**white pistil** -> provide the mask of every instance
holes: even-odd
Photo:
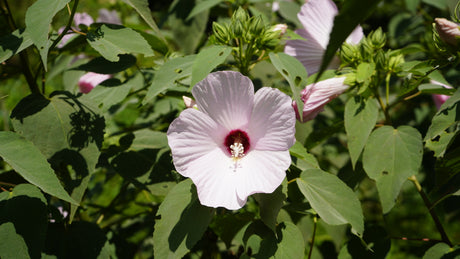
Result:
[[[238,164],[239,159],[243,157],[244,155],[244,147],[241,143],[237,142],[236,142],[232,145],[230,145],[231,153],[233,161],[234,161],[233,169],[234,173],[238,167],[239,169],[241,166],[242,165]]]

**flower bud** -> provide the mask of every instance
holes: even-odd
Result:
[[[349,44],[350,43],[345,43],[341,46],[340,53],[340,59],[346,64],[351,64],[355,62],[359,61],[359,57],[360,57],[357,45]]]
[[[379,49],[383,48],[386,42],[386,36],[383,32],[380,26],[378,29],[370,33],[368,37],[369,41],[369,44],[375,49]]]
[[[232,19],[233,24],[234,22],[238,21],[244,24],[248,22],[249,18],[248,14],[247,13],[243,8],[239,7],[237,11],[233,14]]]
[[[388,71],[394,72],[398,72],[399,68],[400,65],[404,63],[404,56],[401,54],[396,54],[398,55],[390,56],[390,58],[388,64]]]
[[[448,44],[453,46],[457,46],[460,35],[459,25],[458,24],[448,20],[444,18],[435,18],[435,27],[438,34],[442,41],[443,41]]]
[[[233,37],[235,38],[239,38],[245,35],[246,33],[246,29],[242,22],[238,20],[233,23],[232,24]]]
[[[272,31],[280,31],[280,36],[282,36],[287,32],[288,26],[285,24],[277,24],[273,26],[269,29]]]
[[[263,34],[265,27],[262,18],[259,16],[255,17],[253,17],[250,19],[249,32],[251,35],[252,33],[254,37],[257,37]]]
[[[216,22],[213,22],[212,27],[214,35],[218,43],[224,44],[228,43],[228,31],[225,27],[221,25]]]

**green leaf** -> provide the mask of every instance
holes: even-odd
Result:
[[[287,188],[287,184],[286,179],[281,186],[276,189],[273,193],[258,193],[253,195],[259,205],[260,209],[260,216],[262,221],[270,228],[275,231],[277,223],[277,217],[279,212],[283,206],[286,199]]]
[[[299,28],[303,27],[303,26],[297,17],[297,15],[300,11],[300,7],[301,8],[299,4],[295,2],[285,1],[279,1],[279,11],[280,15],[288,21],[289,21],[293,23]]]
[[[17,234],[14,226],[11,222],[7,222],[0,225],[0,240],[3,240],[0,243],[0,257],[5,259],[26,258],[30,258],[27,246],[24,240],[21,236]]]
[[[297,105],[298,111],[302,111],[303,109],[303,101],[301,100],[300,93],[302,89],[306,86],[306,80],[308,76],[307,72],[302,64],[295,58],[291,56],[284,53],[275,53],[271,52],[269,56],[272,63],[275,67],[288,82],[290,86],[295,101]],[[302,121],[303,112],[299,112],[300,120]]]
[[[118,79],[113,79],[115,84],[116,85],[107,85],[107,82],[110,82],[110,79],[102,84],[97,86],[86,95],[97,102],[104,112],[114,105],[120,103],[125,99],[132,89],[139,86],[143,86],[144,82],[143,78],[141,73],[137,73],[134,77],[129,79],[122,83]]]
[[[197,199],[196,192],[191,180],[187,179],[178,184],[170,191],[160,206],[157,215],[161,217],[155,224],[155,230],[153,234],[154,254],[154,258],[181,258],[190,251],[193,247],[201,238],[212,218],[214,213],[214,209],[202,206]]]
[[[428,249],[425,253],[423,257],[423,259],[441,259],[444,255],[449,253],[451,249],[450,246],[445,243],[439,243],[435,245],[434,245]]]
[[[147,41],[137,32],[131,29],[118,26],[108,26],[104,24],[94,32],[87,32],[87,39],[88,43],[104,57],[111,62],[115,62],[119,61],[118,54],[124,54],[137,53],[142,54],[148,57],[154,55],[153,51]]]
[[[148,0],[124,0],[122,1],[134,8],[138,13],[144,20],[154,31],[157,35],[161,37],[161,33],[152,16],[149,8],[149,4]]]
[[[55,170],[64,180],[64,186],[71,196],[77,203],[81,201],[90,177],[94,171],[100,152],[98,148],[102,146],[105,126],[104,118],[100,115],[98,110],[87,96],[76,97],[67,92],[55,92],[50,99],[41,100],[43,97],[31,95],[20,101],[13,111],[11,116],[13,125],[16,131],[33,143],[47,158]],[[70,218],[71,220],[77,207],[72,205]],[[43,102],[39,109],[29,103],[39,103]],[[69,168],[69,170],[62,169]]]
[[[45,198],[41,191],[36,187],[30,184],[19,184],[10,192],[4,192],[0,193],[0,222],[2,223],[11,222],[18,236],[17,238],[21,237],[27,246],[26,251],[17,250],[18,255],[12,258],[24,258],[17,256],[25,252],[32,258],[39,258],[45,242],[48,219],[47,203]],[[0,255],[4,258],[2,254],[4,250],[0,248]],[[2,239],[2,243],[6,242],[7,239]]]
[[[422,2],[433,6],[441,10],[447,10],[448,7],[447,2],[448,4],[448,0],[422,0]]]
[[[193,87],[197,83],[202,80],[216,67],[220,64],[223,63],[230,54],[232,50],[232,48],[228,46],[214,45],[212,47],[206,48],[202,50],[198,53],[192,66],[191,81],[190,86]]]
[[[455,91],[455,89],[449,89],[437,84],[421,84],[418,88],[418,89],[421,93],[430,94],[453,95]]]
[[[372,130],[374,128],[378,118],[378,107],[375,99],[364,99],[357,96],[357,97],[349,99],[345,106],[344,121],[345,119],[345,128],[347,135],[348,143],[348,147],[353,167],[354,168]]]
[[[306,149],[300,142],[296,141],[293,146],[289,149],[290,155],[296,158],[295,160],[295,164],[299,169],[303,170],[317,168],[315,169],[319,169],[319,165],[317,160],[316,159],[312,154],[308,153]]]
[[[167,137],[165,132],[153,131],[149,129],[143,129],[134,132],[135,137],[132,144],[131,143],[131,148],[135,150],[150,149],[158,149],[167,148],[168,144]]]
[[[29,182],[35,185],[45,192],[56,197],[74,204],[78,204],[79,203],[72,199],[62,186],[50,166],[45,157],[36,146],[16,133],[12,132],[0,132],[0,156],[17,172],[25,179]]]
[[[28,8],[25,17],[26,31],[33,43],[38,49],[44,66],[45,70],[47,70],[47,57],[50,45],[50,40],[49,42],[48,35],[49,31],[52,20],[56,13],[65,7],[71,0],[38,0]]]
[[[360,202],[355,193],[343,182],[336,176],[325,172],[319,169],[310,169],[302,172],[299,179],[298,177],[296,180],[299,189],[306,198],[312,207],[327,224],[334,225],[351,224],[352,232],[358,235],[362,235],[364,228],[364,224],[363,215]]]
[[[86,63],[72,68],[74,70],[81,70],[93,72],[103,74],[113,74],[124,71],[132,66],[136,64],[136,59],[133,55],[129,55],[125,54],[126,55],[119,55],[119,61],[115,62],[111,62],[102,57],[97,57]]]
[[[348,0],[344,2],[343,7],[335,18],[333,27],[330,35],[330,39],[324,55],[318,76],[320,76],[325,69],[326,69],[336,53],[339,48],[355,28],[369,16],[381,1],[382,0]]]
[[[277,229],[278,235],[279,240],[278,241],[277,249],[274,256],[276,258],[304,258],[305,244],[303,236],[301,230],[297,226],[290,222],[284,222],[279,224]]]
[[[224,2],[224,0],[205,0],[198,2],[193,8],[187,17],[186,20],[188,20],[192,18],[198,14],[215,6],[222,2]]]
[[[372,133],[366,145],[363,155],[363,167],[370,178],[376,181],[377,187],[382,204],[383,213],[389,212],[393,206],[403,184],[409,176],[416,175],[421,164],[423,153],[423,145],[421,135],[417,130],[409,126],[401,126],[395,129],[391,126],[383,126]]]
[[[424,139],[426,141],[440,141],[435,139],[436,137],[446,135],[448,129],[452,127],[455,128],[455,125],[458,125],[460,120],[459,118],[460,110],[460,89],[457,89],[455,93],[448,99],[446,101],[440,108],[433,118],[430,126],[428,130]],[[450,142],[444,141],[446,145],[444,149],[447,148],[447,144]]]
[[[32,40],[26,31],[18,29],[8,35],[4,36],[0,38],[0,63],[4,62],[14,55],[20,52],[28,47],[33,44]]]
[[[173,87],[177,81],[179,81],[190,76],[196,55],[189,55],[191,56],[180,57],[170,60],[163,65],[159,70],[155,72],[155,76],[151,85],[148,89],[148,91],[142,103],[145,105],[160,93]]]

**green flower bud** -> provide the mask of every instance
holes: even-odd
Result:
[[[375,49],[379,49],[383,48],[386,42],[386,36],[383,32],[381,28],[379,27],[378,29],[370,33],[368,37],[368,43]]]
[[[391,55],[388,64],[388,71],[390,71],[396,73],[400,71],[400,64],[401,66],[404,62],[404,56],[401,54],[397,54],[395,55]]]
[[[265,26],[261,17],[262,16],[256,16],[258,17],[253,17],[250,19],[249,26],[249,33],[253,35],[255,37],[257,37],[263,34],[265,30]]]
[[[225,26],[223,26],[217,23],[218,22],[213,22],[212,27],[213,32],[217,42],[221,44],[227,44],[228,42],[229,37],[228,33],[228,29],[225,28]]]
[[[386,68],[388,63],[389,57],[388,53],[384,51],[381,49],[379,49],[376,54],[375,53],[374,59],[376,66],[377,69],[384,69]]]
[[[233,14],[232,19],[232,23],[235,23],[237,21],[241,22],[242,24],[246,24],[248,22],[249,18],[249,16],[246,10],[245,10],[241,7],[239,7],[237,11]]]
[[[344,43],[341,47],[339,54],[340,56],[340,60],[346,64],[351,64],[359,60],[359,54],[358,47],[355,45]]]
[[[232,24],[233,37],[235,38],[239,38],[244,36],[247,32],[245,27],[241,21],[237,21],[233,23]]]

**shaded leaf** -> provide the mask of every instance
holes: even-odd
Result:
[[[20,52],[28,47],[33,44],[33,43],[27,32],[23,30],[18,29],[8,35],[4,36],[0,38],[0,63],[4,62],[14,55]]]
[[[223,63],[230,54],[232,50],[232,47],[217,45],[213,45],[212,47],[206,48],[202,50],[198,53],[192,66],[191,81],[190,86],[193,87],[197,83],[202,80],[216,67],[220,64]]]
[[[351,224],[353,233],[360,235],[364,232],[364,223],[361,205],[355,193],[344,183],[336,176],[325,172],[319,169],[310,169],[302,172],[299,179],[298,177],[296,180],[299,189],[306,198],[312,207],[327,224],[334,225]]]
[[[30,258],[27,246],[24,240],[21,236],[17,234],[14,226],[11,222],[7,222],[0,225],[0,240],[3,240],[0,243],[0,257],[5,259],[24,258]]]
[[[36,187],[30,184],[19,184],[10,192],[4,192],[0,193],[0,225],[7,223],[12,224],[17,234],[17,238],[21,237],[27,246],[26,251],[17,250],[18,254],[25,252],[32,258],[39,258],[45,242],[48,217],[47,210],[47,203],[45,198],[41,191]],[[6,240],[2,238],[2,244]],[[13,258],[23,258],[17,256]]]
[[[198,2],[193,8],[190,13],[187,17],[186,20],[188,20],[192,18],[198,14],[202,13],[202,12],[207,10],[219,4],[220,3],[225,1],[223,0],[205,0]]]
[[[119,60],[116,62],[111,62],[102,57],[95,58],[87,63],[78,66],[72,69],[74,70],[81,70],[98,73],[103,74],[114,74],[125,70],[133,66],[136,62],[136,58],[132,55],[124,54],[126,55],[119,55]]]
[[[147,129],[143,129],[138,131],[134,132],[135,137],[133,142],[131,146],[131,148],[135,150],[148,149],[159,149],[168,147],[167,137],[165,132],[152,131],[152,130]]]
[[[153,19],[150,11],[149,6],[148,0],[124,0],[122,1],[134,8],[138,13],[144,20],[154,31],[156,34],[161,35],[160,31],[158,27]]]
[[[153,234],[154,250],[154,258],[181,258],[190,251],[193,247],[201,238],[211,220],[214,213],[214,209],[202,206],[197,199],[196,192],[191,180],[187,179],[178,184],[170,190],[164,201],[160,205],[157,215],[161,217],[155,224],[155,230]]]
[[[349,99],[345,106],[344,121],[345,119],[345,128],[347,135],[348,143],[348,147],[353,167],[354,168],[359,157],[373,128],[374,128],[378,118],[378,107],[375,99],[363,99],[359,97]]]
[[[363,155],[363,167],[370,178],[376,181],[377,187],[382,204],[383,213],[389,212],[393,206],[403,184],[410,176],[417,174],[422,161],[423,149],[422,139],[420,133],[415,129],[409,126],[401,126],[395,129],[391,126],[384,126],[374,131],[370,136],[365,148]]]
[[[49,31],[52,20],[56,13],[65,7],[71,0],[38,0],[28,8],[25,16],[26,32],[36,47],[38,48],[45,70],[47,70],[47,59],[50,43],[48,36]]]
[[[277,249],[274,256],[276,258],[304,258],[305,244],[302,234],[300,230],[297,226],[290,222],[284,222],[278,225],[277,230],[278,240]]]
[[[275,231],[277,223],[277,217],[279,212],[283,206],[286,199],[287,187],[287,182],[283,180],[283,184],[276,189],[273,193],[258,193],[253,195],[259,205],[260,209],[260,216],[262,221],[270,228]]]
[[[87,32],[87,39],[88,43],[104,57],[111,62],[115,62],[119,61],[118,54],[123,54],[138,53],[147,56],[153,56],[154,54],[148,42],[138,33],[132,29],[118,26],[108,26],[104,24],[94,32]]]
[[[74,204],[78,204],[79,203],[72,199],[62,186],[47,161],[46,158],[34,144],[20,136],[19,134],[12,132],[0,132],[0,156],[17,172],[29,182],[35,185],[47,193]]]
[[[451,249],[450,246],[445,243],[438,243],[429,248],[425,253],[423,257],[423,259],[441,259],[445,254],[449,253]]]

